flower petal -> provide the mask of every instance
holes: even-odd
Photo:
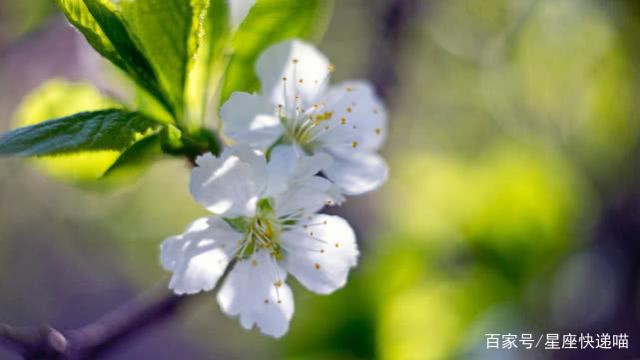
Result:
[[[293,40],[276,44],[265,50],[256,63],[256,70],[262,85],[262,94],[271,99],[273,104],[285,106],[285,111],[289,114],[293,113],[297,104],[306,109],[313,104],[326,90],[330,72],[330,64],[327,58],[311,45],[297,40]],[[296,96],[300,97],[297,103]]]
[[[262,333],[278,338],[287,332],[290,320],[294,311],[293,295],[290,289],[285,283],[287,274],[276,261],[267,251],[259,250],[246,260],[238,261],[226,280],[217,296],[218,302],[223,312],[230,316],[239,315],[241,325],[249,331],[255,323]]]
[[[328,294],[345,285],[347,280],[349,270],[357,264],[358,251],[354,232],[348,223],[340,217],[319,214],[310,218],[296,230],[285,232],[282,239],[286,254],[284,260],[284,265],[288,272],[292,274],[308,289],[321,294]]]
[[[190,181],[190,189],[194,199],[200,203],[213,213],[228,216],[249,216],[254,214],[256,201],[266,185],[266,163],[262,154],[244,146],[237,145],[226,149],[218,159],[209,153],[199,157],[196,160],[197,167],[193,169]]]
[[[370,83],[363,81],[348,81],[331,87],[323,100],[324,110],[332,114],[329,124],[330,130],[323,133],[317,140],[321,147],[329,149],[345,149],[354,148],[371,151],[379,149],[385,140],[387,128],[387,114],[384,106],[376,94]]]
[[[334,155],[334,161],[332,165],[323,171],[326,176],[344,191],[345,194],[352,195],[359,195],[375,189],[382,185],[387,180],[388,174],[388,168],[385,161],[378,154],[361,151],[357,151],[351,150],[335,151],[331,153]]]
[[[268,177],[267,194],[270,196],[276,195],[288,190],[290,186],[295,186],[308,180],[312,177],[331,165],[333,159],[328,154],[320,153],[309,156],[289,145],[281,145],[276,147],[271,151],[269,163],[267,165]]]
[[[168,238],[161,244],[161,261],[164,268],[173,272],[169,286],[176,294],[191,294],[212,289],[224,272],[232,256],[233,248],[236,241],[242,238],[241,234],[230,228],[222,219],[215,217],[201,218],[192,223],[183,234]]]
[[[242,143],[265,150],[275,142],[283,132],[282,127],[276,113],[274,105],[270,103],[268,99],[263,96],[241,92],[234,92],[221,108],[220,113],[224,126],[223,128],[225,135],[237,142]]]
[[[335,189],[335,185],[326,179],[316,176],[314,176],[303,182],[293,185],[285,192],[283,192],[274,197],[276,214],[280,217],[301,216],[314,213],[326,206],[340,205],[345,199],[340,192]]]
[[[229,5],[230,19],[232,28],[237,28],[243,21],[257,0],[229,0]]]

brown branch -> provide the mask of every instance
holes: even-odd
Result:
[[[144,304],[137,302],[130,303],[103,317],[97,321],[82,328],[69,332],[68,337],[72,345],[70,348],[74,353],[73,344],[80,344],[81,348],[75,350],[79,358],[93,358],[111,348],[115,345],[128,339],[130,335],[139,334],[149,327],[174,316],[187,301],[188,297],[168,294],[158,300]]]
[[[377,22],[377,36],[373,44],[372,51],[372,61],[370,66],[369,73],[372,81],[378,93],[387,103],[393,100],[389,95],[396,87],[398,80],[397,65],[402,52],[407,33],[409,29],[416,21],[426,6],[425,1],[419,0],[389,0],[388,4],[378,13],[374,16],[381,20]],[[362,0],[366,3],[365,6],[370,7],[370,0]]]
[[[0,342],[6,348],[21,355],[26,359],[92,359],[135,335],[142,333],[148,328],[161,322],[173,316],[186,302],[187,297],[168,294],[154,301],[143,301],[137,299],[130,302],[90,324],[81,328],[69,331],[60,331],[51,327],[45,326],[34,328],[15,328],[5,325],[0,325]]]

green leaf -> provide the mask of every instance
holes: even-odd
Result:
[[[125,27],[123,20],[119,14],[115,5],[109,0],[84,0],[85,4],[108,38],[111,42],[121,58],[123,59],[125,64],[124,70],[133,77],[135,81],[148,91],[166,108],[174,114],[175,108],[172,107],[166,94],[161,89],[156,75],[149,62],[136,45]]]
[[[67,18],[69,22],[81,32],[89,43],[96,51],[119,67],[125,69],[125,62],[118,54],[114,47],[92,15],[82,0],[55,0],[58,6]]]
[[[124,71],[170,112],[174,112],[167,98],[159,87],[157,78],[148,62],[134,44],[123,24],[116,12],[113,4],[107,0],[55,0],[59,7],[68,19],[85,37],[91,46],[99,53]]]
[[[103,177],[118,177],[116,178],[130,177],[133,175],[137,175],[154,161],[162,157],[163,154],[161,145],[162,141],[160,134],[154,134],[137,142],[127,149],[107,171],[103,175]]]
[[[136,84],[132,84],[133,90],[131,105],[134,108],[138,111],[150,117],[166,124],[175,124],[174,116],[151,95],[143,88]]]
[[[209,0],[123,0],[119,2],[119,10],[127,28],[144,55],[149,61],[157,76],[161,86],[167,94],[179,120],[184,117],[184,98],[187,75],[191,70],[203,30],[203,20],[208,6]]]
[[[326,0],[258,0],[239,27],[232,40],[233,54],[227,70],[226,77],[221,96],[222,103],[235,91],[256,91],[259,87],[259,81],[256,76],[254,67],[258,57],[263,50],[277,42],[292,38],[310,39],[316,37],[326,25],[332,5],[332,1]]]
[[[229,13],[227,0],[211,0],[204,23],[204,35],[201,39],[200,46],[196,55],[193,67],[187,78],[187,87],[185,95],[185,99],[187,110],[186,116],[189,123],[203,125],[205,119],[209,121],[216,116],[217,106],[215,99],[215,91],[219,90],[219,85],[227,65],[227,53],[230,40]]]
[[[108,109],[120,106],[118,103],[104,96],[90,84],[78,83],[71,83],[60,80],[53,80],[47,82],[27,96],[26,96],[15,115],[16,125],[24,127],[41,124],[44,119],[59,118],[88,109]],[[124,148],[107,150],[86,150],[75,152],[65,152],[52,155],[41,155],[30,160],[39,169],[56,179],[83,185],[94,185],[94,181],[102,177],[105,172],[130,148],[126,146]],[[149,130],[134,136],[134,146],[136,139],[144,139]],[[2,142],[1,147],[9,145]],[[153,124],[153,130],[159,125]],[[152,130],[149,136],[154,136]]]
[[[63,154],[68,153],[102,151],[124,151],[134,143],[147,136],[160,128],[160,124],[137,113],[118,109],[108,109],[96,111],[80,113],[57,119],[50,120],[37,124],[13,130],[0,135],[0,155],[34,156]]]

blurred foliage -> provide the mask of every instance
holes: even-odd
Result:
[[[391,224],[401,232],[421,239],[413,245],[417,248],[431,249],[437,247],[468,246],[476,257],[484,258],[503,268],[506,276],[513,277],[516,282],[521,277],[530,276],[544,267],[544,262],[554,262],[553,257],[561,254],[571,240],[575,218],[585,206],[585,186],[571,170],[567,163],[541,148],[530,147],[515,143],[499,145],[472,159],[463,159],[447,156],[404,155],[395,161],[396,177],[391,179],[389,196],[405,207],[402,212],[394,211],[386,214]]]

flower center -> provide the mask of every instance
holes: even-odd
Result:
[[[283,84],[282,88],[284,104],[278,104],[278,115],[285,130],[286,140],[296,143],[307,153],[311,153],[313,149],[315,141],[321,136],[329,131],[332,127],[332,123],[333,111],[326,111],[325,104],[310,104],[303,100],[301,96],[302,91],[299,87],[306,86],[310,86],[313,91],[317,91],[328,83],[332,72],[336,69],[330,64],[326,75],[321,79],[305,79],[298,71],[299,59],[292,59],[292,76],[282,78]]]
[[[272,204],[270,199],[263,198],[259,200],[257,204],[256,215],[253,217],[241,217],[229,219],[224,219],[228,224],[236,230],[244,234],[244,236],[239,242],[237,251],[235,256],[240,259],[247,259],[259,249],[264,249],[270,252],[273,257],[277,260],[282,259],[282,248],[279,242],[280,234],[286,224],[276,217]]]
[[[246,232],[244,241],[247,242],[247,249],[251,249],[250,253],[244,254],[244,256],[249,256],[258,249],[265,249],[271,252],[271,254],[276,260],[280,260],[282,258],[281,247],[279,244],[280,224],[272,219],[259,216],[256,216],[253,220],[252,224],[248,231]]]
[[[324,133],[330,130],[332,126],[331,120],[333,116],[333,112],[323,112],[318,110],[319,105],[315,105],[309,110],[304,112],[304,114],[293,114],[293,116],[280,116],[280,121],[284,128],[287,139],[288,140],[297,144],[304,150],[309,153],[313,151],[315,141]]]

